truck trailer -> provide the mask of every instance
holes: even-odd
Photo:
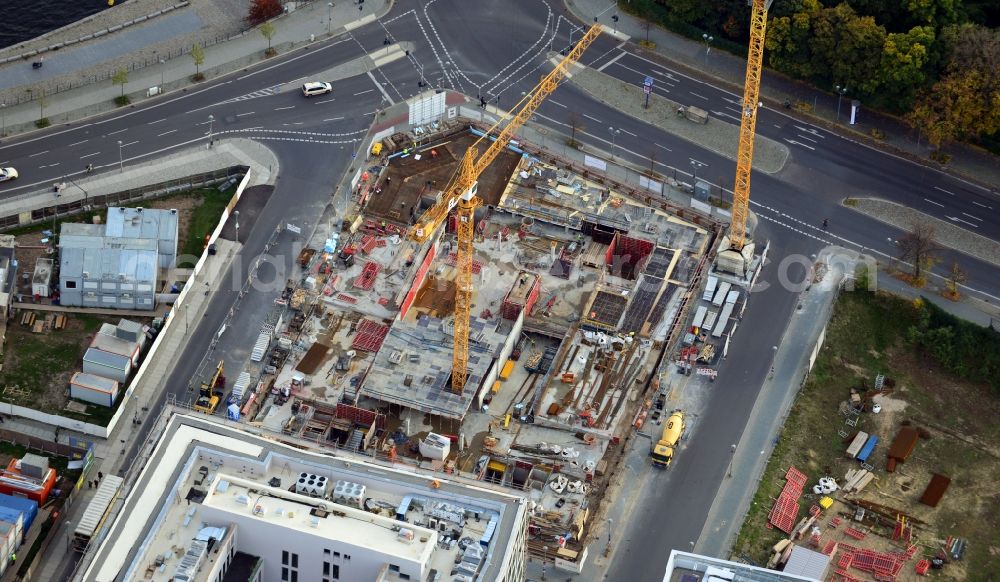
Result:
[[[685,426],[683,413],[679,410],[675,410],[668,418],[664,425],[660,439],[656,442],[651,451],[652,463],[657,467],[668,468],[674,455],[674,450],[678,443],[683,433]]]

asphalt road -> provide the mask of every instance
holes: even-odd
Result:
[[[188,145],[231,134],[261,140],[274,149],[282,167],[275,190],[252,224],[240,229],[244,247],[201,322],[194,322],[190,340],[167,387],[180,401],[192,398],[187,386],[236,299],[241,282],[278,225],[290,222],[309,228],[325,210],[333,186],[346,169],[376,109],[418,93],[418,82],[488,98],[510,108],[548,70],[547,53],[581,37],[581,25],[566,19],[561,3],[538,0],[431,1],[401,2],[385,18],[326,43],[278,57],[249,70],[206,83],[182,94],[0,144],[0,163],[19,168],[21,180],[0,186],[0,197],[17,195],[82,172],[88,162],[105,172]],[[838,205],[845,196],[874,195],[907,204],[952,222],[989,237],[1000,238],[996,198],[977,187],[861,145],[788,117],[783,111],[763,111],[758,126],[760,133],[788,144],[793,153],[788,167],[774,177],[755,173],[753,180],[753,208],[762,219],[756,237],[770,240],[774,263],[764,276],[775,274],[783,258],[795,255],[807,257],[829,242],[893,255],[898,231]],[[616,554],[609,579],[659,580],[670,548],[687,549],[701,531],[708,509],[725,471],[729,444],[738,440],[767,369],[771,347],[779,340],[795,296],[778,284],[754,295],[710,397],[711,403],[692,434],[685,454],[690,460],[652,479],[630,529],[658,534],[632,537],[641,541]],[[563,132],[570,110],[594,120],[578,139],[595,147],[611,149],[610,126],[626,134],[616,140],[614,153],[644,166],[655,150],[661,172],[693,173],[692,160],[700,162],[699,176],[724,188],[734,172],[733,162],[606,107],[566,84],[539,110],[538,121]],[[739,116],[736,96],[619,49],[620,42],[605,35],[594,43],[584,60],[623,80],[640,83],[645,75],[654,75],[656,90],[675,100],[705,108],[722,118]],[[238,369],[281,285],[254,288],[244,298],[212,356]],[[335,82],[334,94],[305,100],[296,88],[305,79],[316,79],[336,65],[382,49],[386,38],[413,46],[410,56],[379,69]],[[268,253],[277,258],[259,271],[260,279],[283,281],[291,271],[298,240],[286,231]],[[953,253],[970,275],[968,286],[1000,298],[1000,273],[995,267]],[[831,220],[829,232],[819,226],[824,218]],[[791,279],[801,266],[790,266]]]

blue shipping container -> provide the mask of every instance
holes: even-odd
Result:
[[[862,448],[859,452],[856,458],[859,462],[866,462],[869,457],[872,453],[878,441],[878,437],[875,435],[871,435]]]
[[[22,531],[26,530],[23,520],[25,516],[21,511],[9,508],[0,508],[0,521],[12,524],[17,524],[20,519],[21,522]]]
[[[24,530],[26,535],[38,512],[38,505],[36,501],[29,499],[0,493],[0,508],[8,508],[24,514]]]

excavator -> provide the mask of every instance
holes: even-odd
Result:
[[[224,363],[221,359],[218,364],[215,372],[210,382],[201,384],[199,395],[193,406],[194,410],[200,412],[211,415],[214,413],[222,399],[224,392],[226,380],[224,374]]]

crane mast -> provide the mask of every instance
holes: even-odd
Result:
[[[753,253],[753,244],[747,240],[747,223],[754,144],[758,107],[768,9],[773,0],[747,0],[752,7],[750,27],[750,39],[742,103],[742,110],[736,171],[733,193],[732,220],[728,234],[724,239],[717,264],[721,269],[744,275],[752,259]]]
[[[524,96],[511,112],[499,120],[465,152],[458,168],[443,191],[443,196],[434,206],[424,213],[409,233],[410,239],[423,243],[431,238],[454,208],[457,216],[456,291],[454,314],[454,345],[451,390],[459,393],[463,390],[468,376],[468,346],[473,290],[472,275],[474,231],[474,212],[480,201],[476,195],[479,176],[509,144],[516,133],[531,117],[538,108],[568,75],[569,68],[601,33],[602,25],[595,23],[565,57],[530,91]],[[496,136],[480,156],[478,147],[487,141],[496,131]]]

